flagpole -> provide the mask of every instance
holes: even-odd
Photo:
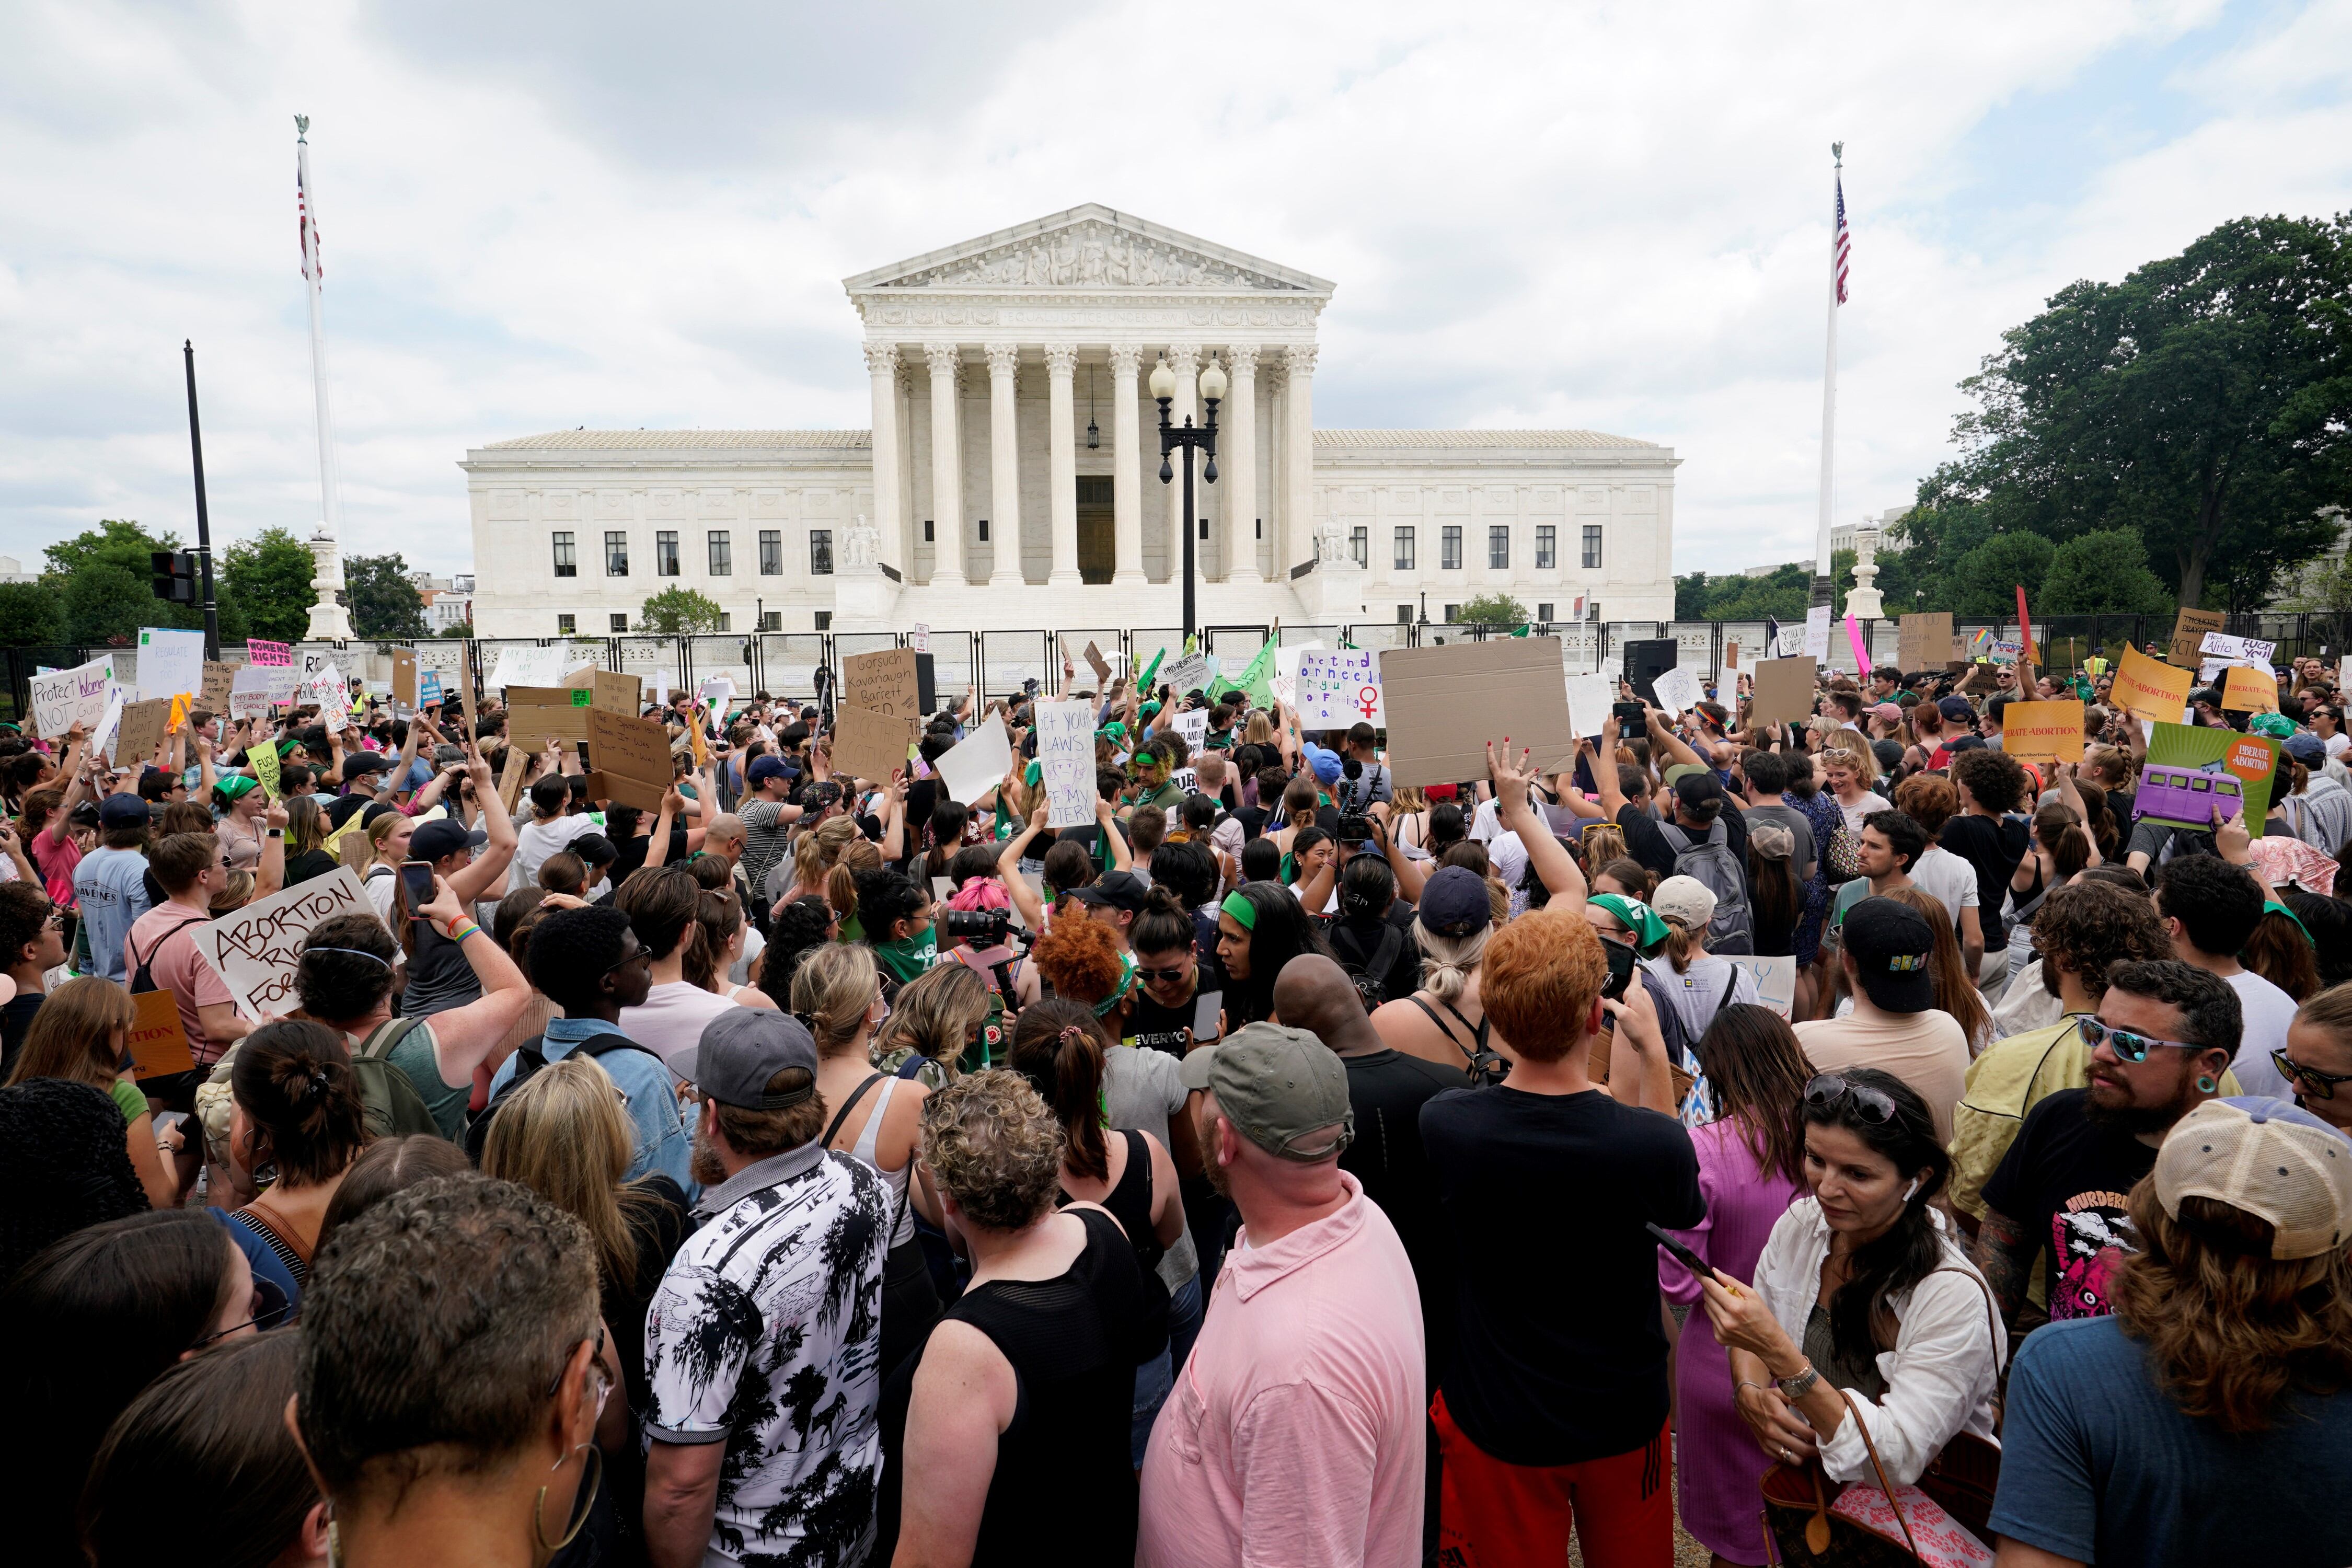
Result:
[[[1838,275],[1838,235],[1833,228],[1827,279],[1827,324],[1815,573],[1810,604],[1815,606],[1832,605],[1832,489],[1837,361]],[[1832,143],[1834,163],[1833,181],[1842,176],[1842,142]]]
[[[340,526],[339,481],[335,458],[323,324],[322,272],[318,239],[317,204],[308,160],[307,130],[310,117],[297,114],[298,183],[300,205],[300,238],[312,351],[316,423],[321,489],[321,523],[310,544],[317,568],[311,585],[316,595],[305,637],[312,640],[343,640],[352,635],[348,613],[341,602],[342,579],[339,557]]]

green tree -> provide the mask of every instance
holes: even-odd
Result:
[[[697,591],[680,586],[664,590],[643,602],[638,627],[645,632],[666,635],[685,635],[717,632],[720,626],[721,607],[711,598]]]
[[[182,548],[177,534],[168,531],[152,535],[133,520],[102,520],[98,528],[47,548],[47,573],[53,576],[67,576],[94,565],[110,564],[134,572],[144,579],[152,574],[151,552]]]
[[[283,529],[270,528],[252,539],[230,545],[224,555],[222,584],[239,603],[250,635],[278,641],[298,641],[308,630],[310,607],[314,595],[310,584],[315,570],[315,560],[307,546]]]
[[[0,646],[16,647],[59,644],[65,626],[58,597],[47,584],[36,583],[0,584]]]
[[[470,639],[476,635],[471,622],[455,624],[445,628],[436,635],[441,638],[462,639]]]
[[[355,635],[365,639],[415,639],[428,636],[421,595],[410,578],[402,554],[395,552],[384,555],[348,557],[343,565]]]
[[[1523,604],[1507,594],[1496,592],[1479,595],[1457,605],[1455,619],[1458,623],[1488,625],[1516,627],[1529,623],[1530,614]]]
[[[1937,568],[1953,570],[1996,533],[2035,533],[2055,542],[2124,527],[2141,533],[2155,572],[2182,604],[2202,605],[2210,584],[2224,584],[2232,608],[2261,603],[2280,568],[2305,561],[2334,536],[2322,508],[2352,500],[2352,216],[2334,219],[2242,218],[2220,226],[2176,256],[2143,265],[2119,283],[2075,282],[2051,298],[2044,312],[2013,330],[1963,387],[1979,405],[1955,425],[1962,456],[1925,483],[1906,533],[1934,542]],[[1972,583],[1961,581],[1953,608],[1966,614]]]
[[[2125,614],[2158,614],[2171,607],[2170,595],[2147,563],[2146,550],[2138,532],[2127,528],[2088,532],[2056,546],[2038,595],[2030,599],[2034,615]]]
[[[1959,558],[1948,583],[1948,606],[1955,615],[1978,618],[2014,618],[2018,587],[2024,587],[2032,608],[2040,613],[2041,589],[2055,551],[2049,538],[2032,532],[1999,533]]]

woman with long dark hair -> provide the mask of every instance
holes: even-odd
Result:
[[[1760,822],[1749,830],[1747,858],[1751,922],[1756,953],[1760,956],[1792,956],[1797,931],[1803,913],[1803,895],[1793,861],[1796,841],[1790,828]]]
[[[1329,954],[1328,946],[1297,898],[1277,881],[1253,881],[1227,895],[1219,910],[1217,952],[1227,980],[1221,1036],[1271,1016],[1273,983],[1284,965],[1304,952]]]
[[[1710,1087],[1718,1120],[1690,1131],[1707,1209],[1705,1222],[1678,1237],[1712,1266],[1738,1278],[1750,1278],[1771,1231],[1803,1189],[1803,1149],[1799,1111],[1810,1070],[1790,1026],[1765,1005],[1733,1003],[1711,1022],[1696,1047],[1703,1078]],[[1757,1564],[1768,1560],[1759,1521],[1757,1483],[1772,1461],[1759,1452],[1738,1409],[1727,1354],[1709,1333],[1681,1332],[1675,1360],[1678,1508],[1685,1528],[1714,1552],[1716,1564]],[[1678,1321],[1701,1299],[1700,1282],[1661,1248],[1660,1287]]]
[[[1734,1290],[1721,1270],[1700,1283],[1717,1339],[1727,1348],[1740,1413],[1769,1459],[1797,1467],[1815,1458],[1833,1481],[1876,1480],[1872,1450],[1895,1485],[1915,1483],[1951,1439],[1964,1432],[1990,1440],[2006,1340],[1985,1282],[1932,1206],[1952,1167],[1926,1102],[1905,1082],[1879,1069],[1850,1068],[1811,1078],[1803,1094],[1804,1180],[1810,1191],[1777,1221],[1756,1265],[1753,1286]]]
[[[303,1019],[267,1024],[239,1043],[231,1073],[230,1162],[260,1194],[227,1217],[274,1251],[294,1282],[296,1301],[307,1282],[320,1231],[341,1178],[368,1140],[366,1111],[348,1047],[341,1035],[324,1025]]]
[[[1992,1044],[1994,1034],[1990,1014],[1967,970],[1963,951],[1943,901],[1933,893],[1914,884],[1885,895],[1917,910],[1929,926],[1935,942],[1928,958],[1936,1007],[1949,1014],[1963,1030],[1972,1059]]]

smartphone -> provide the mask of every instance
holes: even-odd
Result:
[[[1645,707],[1639,701],[1620,701],[1612,704],[1612,715],[1618,721],[1622,731],[1628,727],[1641,728],[1646,726]]]
[[[1714,1279],[1714,1272],[1695,1251],[1670,1232],[1652,1222],[1645,1222],[1644,1227],[1664,1249],[1695,1277],[1704,1279]]]
[[[419,918],[415,913],[432,901],[434,897],[434,871],[430,862],[413,859],[403,862],[400,870],[404,900],[413,918]]]

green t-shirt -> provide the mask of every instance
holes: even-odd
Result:
[[[1834,895],[1832,906],[1825,919],[1822,939],[1822,944],[1834,947],[1842,946],[1842,928],[1844,918],[1853,906],[1872,894],[1867,878],[1856,878],[1841,885]]]
[[[117,1079],[108,1090],[124,1115],[126,1125],[149,1113],[150,1106],[146,1097],[136,1083]]]

